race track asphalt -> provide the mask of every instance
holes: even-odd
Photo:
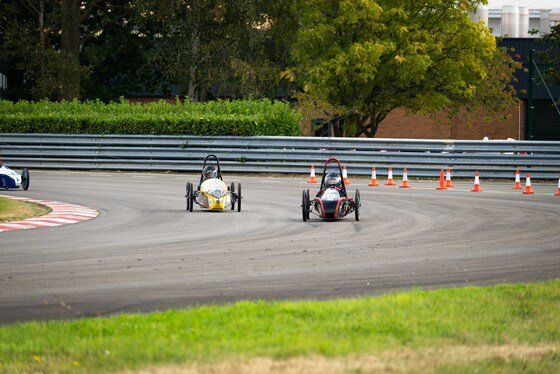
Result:
[[[425,289],[560,279],[560,197],[554,195],[556,183],[533,183],[534,196],[510,189],[514,182],[486,182],[481,175],[482,193],[472,193],[473,181],[455,182],[456,187],[446,191],[436,191],[437,182],[409,180],[412,188],[368,187],[368,179],[351,179],[351,196],[358,187],[362,197],[361,220],[357,223],[352,215],[338,222],[323,222],[316,218],[304,224],[301,218],[301,191],[310,187],[312,196],[318,187],[306,183],[306,176],[284,177],[224,175],[225,183],[241,182],[244,196],[242,211],[208,212],[196,207],[193,213],[185,212],[185,182],[198,182],[198,174],[119,173],[55,171],[32,171],[30,189],[5,191],[1,194],[78,204],[100,210],[98,218],[70,225],[0,233],[0,323],[110,315],[123,312],[146,312],[208,304],[219,304],[248,299],[282,300],[287,299],[318,299],[369,296],[413,288]]]

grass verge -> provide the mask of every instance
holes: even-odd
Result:
[[[38,217],[49,213],[53,210],[46,206],[39,204],[25,201],[15,200],[3,197],[0,197],[0,222],[5,222],[21,220],[34,217]]]
[[[224,306],[205,306],[184,310],[173,310],[148,314],[125,314],[107,318],[88,318],[66,321],[20,323],[0,327],[0,372],[128,372],[132,371],[165,373],[186,372],[295,372],[324,373],[386,371],[395,372],[450,372],[556,373],[560,367],[560,280],[539,283],[446,289],[430,291],[416,290],[370,298],[296,302],[241,302]]]

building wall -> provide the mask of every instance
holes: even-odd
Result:
[[[512,138],[518,140],[524,140],[525,136],[525,120],[524,115],[525,111],[523,103],[520,108],[514,107],[502,114],[507,118],[504,120],[493,120],[490,122],[485,121],[481,114],[480,119],[473,121],[470,127],[462,118],[454,118],[451,122],[446,118],[445,113],[439,113],[433,117],[429,117],[420,115],[407,115],[405,111],[401,109],[393,110],[380,125],[376,134],[376,138],[399,138],[422,139],[447,139],[470,140],[480,140],[487,136],[490,139],[503,139]]]

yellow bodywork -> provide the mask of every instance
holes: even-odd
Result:
[[[223,210],[230,205],[231,199],[227,185],[223,181],[219,179],[208,179],[201,184],[200,188],[200,192],[202,192],[202,198],[201,205],[210,210]]]
[[[225,208],[225,199],[222,198],[218,199],[208,193],[204,192],[203,191],[205,202],[206,200],[207,204],[205,204],[209,210],[224,210]]]

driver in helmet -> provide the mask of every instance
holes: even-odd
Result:
[[[326,175],[325,180],[325,186],[328,188],[336,188],[340,189],[341,187],[341,177],[339,173],[335,172],[330,172]]]
[[[339,192],[340,193],[344,195],[344,192],[342,186],[342,179],[340,173],[333,171],[326,173],[324,185],[325,183],[325,189],[330,188],[336,188]]]
[[[215,178],[217,178],[217,171],[216,167],[212,166],[206,166],[203,170],[203,179],[205,180]]]

